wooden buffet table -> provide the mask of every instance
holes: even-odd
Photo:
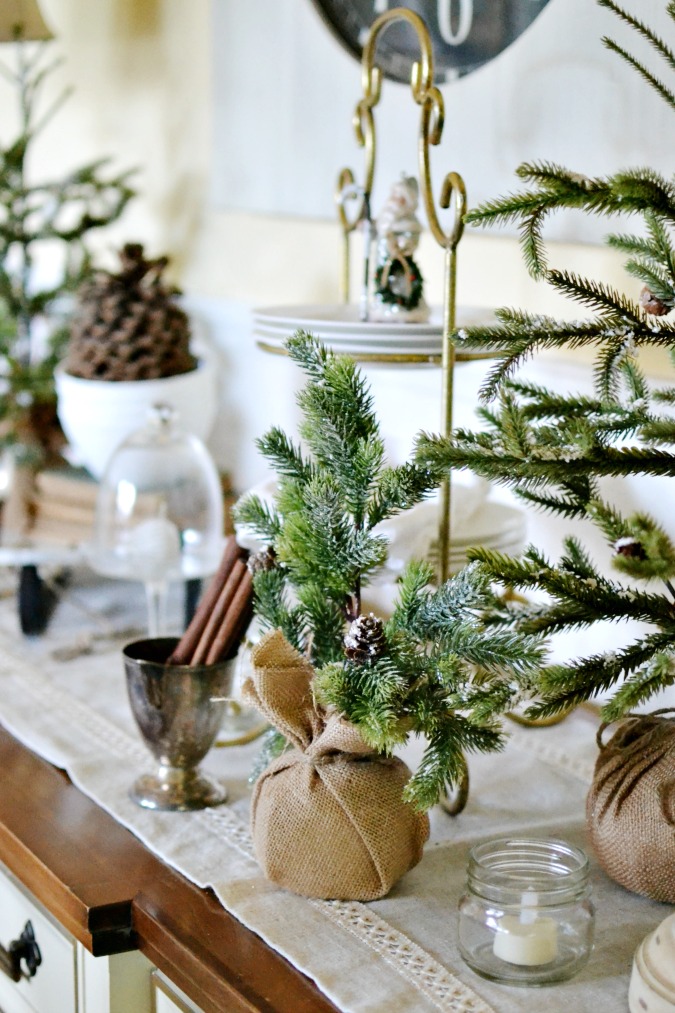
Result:
[[[128,788],[151,761],[131,717],[124,682],[120,643],[134,638],[128,623],[144,619],[143,588],[102,584],[83,573],[64,597],[45,636],[25,639],[17,633],[14,607],[0,603],[0,942],[6,949],[32,917],[45,958],[32,981],[15,985],[0,972],[0,1009],[5,1013],[146,1013],[277,1011],[281,1013],[439,1013],[570,1013],[627,1010],[628,979],[635,946],[670,912],[666,907],[620,890],[592,864],[593,895],[597,910],[596,946],[589,965],[569,983],[534,990],[503,987],[477,977],[463,962],[457,948],[457,903],[465,886],[468,849],[474,842],[499,835],[559,836],[585,848],[584,801],[596,754],[595,719],[580,711],[553,729],[512,729],[505,754],[470,757],[472,790],[466,811],[454,821],[438,808],[431,811],[431,835],[422,861],[382,900],[368,904],[308,900],[276,888],[265,879],[256,860],[249,829],[250,771],[260,744],[211,751],[204,766],[228,786],[229,803],[200,813],[151,813],[131,803]],[[54,1000],[50,974],[62,965],[68,972],[63,999]],[[115,991],[133,980],[138,988],[133,999]],[[169,986],[182,992],[174,1002],[161,990]],[[6,998],[10,989],[24,992],[17,1000]]]
[[[74,786],[66,775],[28,750],[0,727],[0,861],[65,930],[97,957],[138,949],[204,1011],[241,1013],[260,1010],[284,1013],[321,1013],[336,1009],[311,982],[226,911],[208,890],[201,890],[155,857],[128,831]],[[0,939],[5,948],[10,940]]]

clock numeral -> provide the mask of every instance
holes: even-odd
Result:
[[[437,13],[439,32],[443,40],[449,45],[458,46],[465,42],[470,33],[473,24],[474,0],[437,0]],[[374,0],[373,4],[374,14],[379,15],[388,10],[390,0]],[[457,13],[454,12],[457,5],[458,7]]]
[[[448,45],[457,46],[465,42],[472,28],[473,16],[473,0],[458,0],[458,12],[453,20],[453,11],[456,5],[454,0],[438,0],[438,22],[440,35]],[[452,28],[454,19],[456,27]]]

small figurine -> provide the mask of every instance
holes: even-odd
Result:
[[[422,227],[415,213],[418,205],[418,184],[416,179],[402,174],[400,180],[394,183],[388,198],[376,222],[377,232],[376,267],[374,278],[374,292],[371,306],[370,319],[376,321],[424,322],[429,319],[430,310],[423,297],[423,278],[413,256],[418,245]]]

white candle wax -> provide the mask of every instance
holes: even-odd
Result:
[[[130,561],[137,571],[139,579],[160,579],[172,568],[179,564],[181,553],[180,529],[172,522],[163,516],[145,520],[134,527],[129,534],[127,550]]]
[[[505,961],[522,966],[536,966],[548,963],[555,959],[558,950],[556,922],[550,917],[537,917],[536,909],[538,902],[537,894],[530,888],[522,895],[520,916],[506,915],[499,919],[493,945],[494,955]]]

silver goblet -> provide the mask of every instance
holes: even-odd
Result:
[[[140,640],[126,646],[123,651],[128,695],[133,715],[145,742],[159,764],[156,774],[144,774],[134,784],[130,793],[132,799],[145,808],[166,811],[194,810],[220,804],[226,800],[226,788],[197,770],[198,765],[210,749],[219,729],[227,697],[231,689],[234,662],[228,661],[205,665],[171,665],[166,662],[177,642],[177,638],[163,637]]]

